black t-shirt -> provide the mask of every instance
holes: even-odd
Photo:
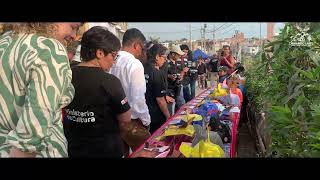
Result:
[[[191,61],[191,66],[189,71],[189,75],[191,80],[196,80],[197,78],[198,73],[197,66],[196,62],[195,61]]]
[[[90,67],[76,66],[72,68],[72,83],[75,88],[75,95],[73,100],[64,110],[64,129],[68,144],[68,153],[70,157],[120,157],[123,155],[122,150],[122,142],[118,122],[116,116],[129,110],[130,107],[119,79],[112,75],[105,73],[102,69],[95,67]]]
[[[177,60],[176,62],[177,68],[177,72],[178,70],[177,74],[178,73],[182,72],[185,66],[185,61],[187,60],[184,60],[183,64],[181,60]]]
[[[162,71],[157,69],[156,69],[152,63],[146,63],[144,66],[145,77],[146,81],[146,95],[145,93],[146,100],[147,106],[148,104],[149,113],[151,117],[151,126],[154,124],[162,124],[164,123],[166,119],[159,106],[156,99],[158,97],[165,97],[166,95],[166,79]]]
[[[184,62],[181,67],[181,71],[182,71],[184,67],[188,67],[189,69],[189,71],[185,73],[184,72],[184,76],[182,80],[182,85],[186,86],[186,85],[190,84],[190,74],[189,76],[190,72],[190,68],[192,64],[191,65],[191,61],[189,61],[186,59],[184,59]]]
[[[203,63],[199,65],[197,69],[198,71],[198,75],[202,75],[202,74],[206,73],[206,65]]]
[[[168,89],[167,95],[171,96],[171,97],[175,98],[177,94],[179,88],[178,83],[178,78],[176,78],[177,79],[173,81],[172,79],[168,78],[168,75],[176,75],[178,77],[178,74],[180,74],[178,67],[176,63],[174,64],[172,61],[168,60],[163,66],[162,68],[161,68],[166,76],[167,80],[167,91]]]

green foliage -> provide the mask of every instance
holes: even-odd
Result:
[[[320,157],[320,57],[319,53],[320,47],[320,23],[311,23],[311,27],[308,32],[312,38],[312,47],[298,47],[290,45],[291,38],[299,32],[292,23],[287,23],[275,40],[269,43],[264,45],[259,57],[255,59],[255,62],[247,72],[247,87],[249,100],[255,104],[258,111],[262,111],[266,112],[267,121],[268,121],[272,137],[272,143],[268,149],[270,152],[276,150],[281,157]]]

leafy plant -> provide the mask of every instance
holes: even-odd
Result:
[[[268,149],[269,152],[276,151],[280,157],[320,157],[320,60],[320,56],[318,51],[320,50],[320,27],[319,23],[312,23],[308,32],[312,38],[312,47],[295,47],[290,45],[291,38],[299,32],[293,23],[287,23],[280,33],[274,41],[265,44],[255,62],[247,72],[247,87],[249,100],[256,105],[258,112],[262,111],[266,113],[267,120],[272,136],[272,143]]]

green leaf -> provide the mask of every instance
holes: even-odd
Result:
[[[318,54],[311,50],[308,50],[306,51],[309,56],[318,67],[320,63],[320,58],[319,54]]]
[[[312,72],[308,71],[305,71],[298,68],[294,66],[294,70],[295,69],[301,73],[303,75],[308,78],[312,80],[314,80],[314,78]]]
[[[310,144],[310,146],[318,150],[320,150],[320,144]]]
[[[301,91],[299,91],[301,87],[305,86],[305,84],[300,84],[298,85],[294,88],[293,93],[288,97],[287,95],[283,101],[283,104],[287,104],[290,100],[298,96],[303,92]]]
[[[280,44],[284,42],[281,40],[275,40],[273,41],[268,43],[263,47],[267,48],[273,46],[277,44]]]
[[[303,96],[299,96],[296,101],[292,107],[292,111],[294,115],[296,115],[298,110],[299,106],[301,106],[305,99],[305,97]]]

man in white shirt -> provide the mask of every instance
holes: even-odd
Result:
[[[146,39],[142,33],[137,29],[133,28],[126,31],[123,37],[122,45],[122,49],[123,50],[119,51],[117,59],[110,72],[112,74],[119,78],[121,82],[126,95],[128,99],[128,102],[131,107],[132,114],[131,117],[135,132],[122,136],[128,145],[133,151],[137,149],[140,145],[144,143],[150,135],[149,131],[148,131],[151,120],[145,98],[146,84],[144,74],[144,67],[139,59],[143,58],[144,53],[145,49],[145,43]]]

